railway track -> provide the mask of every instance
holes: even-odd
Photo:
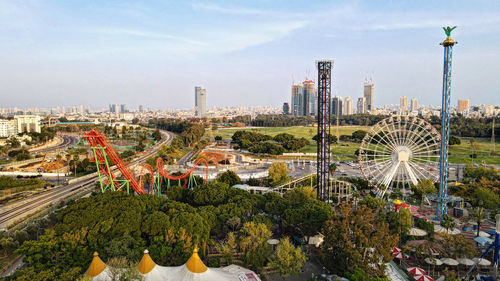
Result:
[[[59,202],[59,200],[66,198],[71,195],[92,185],[96,182],[98,176],[96,175],[90,178],[65,186],[58,187],[23,199],[25,202],[15,202],[11,205],[20,204],[9,208],[8,204],[0,209],[0,228],[6,228],[10,222],[21,219],[30,214],[35,210],[43,207],[47,205]],[[149,151],[140,157],[133,160],[130,164],[130,166],[142,163],[149,157],[155,154],[162,145],[171,143],[174,135],[169,132],[163,132],[165,139],[156,145]],[[113,167],[113,172],[117,171],[117,167]]]

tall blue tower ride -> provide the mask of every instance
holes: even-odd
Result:
[[[449,27],[443,28],[447,36],[447,37],[441,44],[444,48],[444,57],[443,80],[442,98],[441,119],[441,135],[440,158],[440,170],[438,199],[435,217],[436,220],[441,221],[444,215],[447,214],[447,207],[448,199],[447,191],[448,169],[449,132],[450,128],[449,124],[450,122],[450,107],[451,85],[452,54],[453,47],[456,43],[451,37],[451,31],[457,27]]]

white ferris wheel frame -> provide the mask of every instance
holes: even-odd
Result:
[[[365,136],[360,146],[358,158],[359,166],[363,174],[371,183],[379,188],[378,196],[383,197],[389,187],[395,187],[404,189],[412,185],[417,185],[420,180],[425,179],[431,179],[436,182],[438,178],[440,142],[440,136],[436,129],[430,124],[421,118],[409,116],[392,116],[378,122]]]

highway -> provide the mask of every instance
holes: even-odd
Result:
[[[84,176],[78,181],[64,186],[60,186],[28,197],[24,199],[13,202],[0,207],[0,230],[7,228],[9,224],[20,220],[39,211],[48,206],[57,204],[59,201],[85,190],[93,188],[97,178],[97,174]],[[161,146],[165,144],[169,145],[174,137],[173,133],[162,131],[164,138],[158,143],[139,157],[133,160],[129,165],[129,167],[138,164],[144,163],[147,158],[154,156]]]
[[[48,153],[56,151],[63,150],[79,142],[79,138],[71,135],[67,135],[63,134],[62,135],[58,135],[63,138],[63,142],[59,144],[56,146],[39,149],[34,149],[34,150],[30,152],[35,155],[37,154]]]

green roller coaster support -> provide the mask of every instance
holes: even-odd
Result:
[[[161,197],[161,192],[160,188],[162,179],[162,176],[158,173],[156,173],[154,177],[153,190],[153,194],[155,190],[158,197]]]
[[[113,191],[120,190],[125,187],[127,191],[127,194],[129,194],[130,184],[129,180],[113,180],[112,181],[113,177],[108,160],[107,154],[104,147],[98,146],[100,147],[92,147],[96,164],[98,176],[99,176],[99,181],[102,193],[104,193],[108,190]],[[97,150],[101,151],[103,156],[104,160],[103,162],[99,162],[97,155]],[[105,170],[101,169],[100,164],[104,164],[107,168]],[[105,174],[109,180],[105,184]]]
[[[197,186],[197,184],[196,180],[193,174],[191,172],[189,176],[187,188],[190,189],[195,188],[193,187]]]

